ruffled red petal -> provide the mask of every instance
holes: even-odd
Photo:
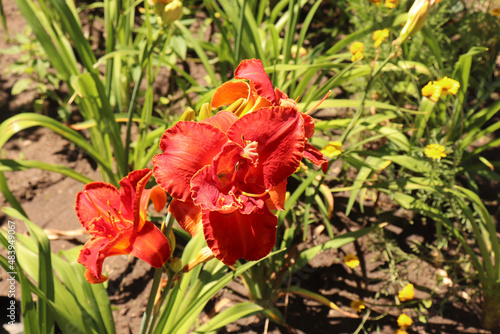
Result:
[[[183,200],[190,199],[190,181],[196,172],[207,165],[211,165],[213,157],[218,154],[221,148],[227,140],[226,135],[219,129],[211,125],[203,123],[187,122],[180,122],[170,129],[166,130],[161,139],[160,147],[165,153],[153,156],[153,163],[154,167],[153,172],[158,184],[165,190],[174,197]]]
[[[277,219],[269,210],[265,209],[259,213],[243,214],[238,211],[228,214],[224,214],[214,211],[204,210],[202,219],[205,238],[208,245],[217,259],[228,265],[234,265],[236,261],[240,258],[252,261],[258,260],[268,255],[274,246],[276,241]]]
[[[85,185],[84,190],[78,193],[76,199],[76,204],[75,209],[79,220],[83,227],[88,230],[88,223],[92,221],[94,218],[102,215],[106,217],[108,216],[108,211],[113,208],[118,211],[120,208],[120,198],[119,191],[113,185],[102,182],[93,182]],[[128,217],[132,221],[133,215]]]
[[[200,207],[196,205],[191,201],[182,202],[176,199],[173,199],[169,207],[169,211],[184,230],[186,230],[192,237],[199,233],[202,229],[202,225],[201,221],[202,217],[202,212]]]
[[[153,223],[146,221],[143,227],[136,236],[130,254],[146,262],[155,268],[159,268],[170,258],[171,250],[168,240],[165,236]]]
[[[303,118],[301,117],[299,112],[292,108],[276,107],[260,109],[244,116],[234,123],[227,132],[229,139],[244,147],[249,142],[257,141],[258,166],[252,170],[247,174],[247,183],[261,184],[267,189],[273,188],[295,172],[303,156],[305,142]]]
[[[304,113],[300,113],[304,121],[304,127],[306,140],[308,140],[313,136],[315,129],[315,124],[314,119],[310,116]]]
[[[329,164],[327,160],[324,157],[320,150],[308,143],[306,143],[305,148],[304,154],[304,158],[308,159],[309,160],[313,163],[317,165],[321,166],[323,172],[327,172]]]
[[[271,80],[265,71],[262,62],[258,59],[251,59],[247,60],[244,60],[240,63],[235,72],[235,79],[244,79],[249,80],[251,84],[255,89],[257,91],[258,95],[264,98],[274,104],[276,103],[275,95]]]

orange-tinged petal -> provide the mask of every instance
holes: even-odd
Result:
[[[265,71],[262,62],[258,59],[251,59],[247,60],[244,60],[240,63],[235,72],[235,79],[244,79],[249,80],[251,84],[256,90],[258,95],[266,99],[274,104],[277,102],[271,80]]]
[[[153,203],[156,212],[160,212],[165,206],[167,202],[167,195],[165,191],[158,186],[155,186],[150,190],[149,197]]]
[[[229,128],[238,118],[236,115],[230,112],[224,111],[220,111],[217,115],[203,120],[198,123],[204,123],[212,125],[220,130],[225,133]]]
[[[266,204],[269,210],[284,210],[284,205],[286,197],[287,180],[285,178],[285,180],[269,191],[270,198],[266,201]]]
[[[169,211],[174,217],[184,230],[186,230],[191,236],[195,236],[197,234],[202,230],[202,226],[201,222],[202,214],[201,208],[190,201],[183,202],[176,199],[173,199],[169,207]]]
[[[142,193],[140,207],[141,224],[139,224],[138,229],[142,228],[142,223],[147,220],[147,209],[149,205],[149,201],[152,201],[156,212],[160,212],[165,206],[167,202],[167,194],[162,188],[158,186],[154,186],[153,188],[144,190]]]
[[[88,282],[92,284],[96,284],[105,282],[108,278],[105,276],[101,274],[99,278],[94,277],[94,276],[87,268],[84,274],[84,275]]]
[[[168,241],[165,235],[151,222],[147,221],[139,232],[135,237],[130,254],[146,262],[156,268],[160,268],[169,258],[171,254],[171,249]]]
[[[275,107],[260,109],[252,113],[245,115],[232,125],[228,131],[228,135],[229,139],[244,147],[250,142],[257,142],[258,166],[247,175],[247,183],[251,183],[262,185],[267,189],[273,188],[295,172],[303,156],[305,142],[303,118],[294,108]]]
[[[276,216],[266,209],[259,213],[243,214],[238,211],[228,214],[223,214],[216,211],[203,210],[203,228],[206,241],[216,258],[228,265],[234,265],[239,258],[243,258],[250,261],[258,260],[268,255],[274,246],[276,239],[277,220]]]
[[[223,84],[218,88],[216,90],[212,98],[211,105],[214,108],[218,108],[222,106],[226,106],[230,105],[239,99],[242,98],[249,100],[251,96],[251,89],[248,83],[241,81],[230,81]]]
[[[160,142],[160,147],[164,152],[153,157],[153,163],[154,167],[153,172],[158,184],[173,197],[183,200],[190,199],[190,182],[195,173],[206,165],[210,165],[214,156],[219,153],[221,148],[227,140],[227,136],[219,129],[209,124],[190,122],[178,122],[175,126],[165,131]]]

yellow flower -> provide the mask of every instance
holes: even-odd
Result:
[[[427,98],[434,102],[438,101],[441,94],[442,88],[442,87],[435,85],[431,82],[430,81],[427,85],[422,88],[422,95]]]
[[[365,303],[361,300],[353,300],[352,302],[351,300],[350,306],[351,308],[359,313],[364,309],[365,309]]]
[[[433,102],[437,102],[440,96],[442,95],[444,96],[452,94],[455,95],[460,87],[460,83],[458,81],[448,78],[446,76],[436,81],[430,82],[422,88],[422,95],[428,98]]]
[[[440,159],[446,157],[446,152],[445,154],[446,149],[442,145],[436,144],[428,144],[424,150],[424,154],[428,157],[434,159]]]
[[[374,47],[377,48],[381,45],[381,44],[389,35],[389,30],[385,28],[386,29],[381,30],[377,30],[374,32],[373,33],[372,38],[374,41]]]
[[[374,4],[378,6],[382,1],[383,0],[370,0],[370,3]]]
[[[385,0],[385,7],[392,9],[396,7],[398,5],[399,1],[400,0]]]
[[[321,151],[322,154],[327,157],[332,158],[341,154],[342,152],[342,143],[341,143],[337,141],[331,141],[324,147],[323,148]]]
[[[354,42],[350,47],[350,51],[352,54],[353,55],[351,59],[353,63],[354,62],[364,58],[364,44],[360,42]]]
[[[409,333],[405,330],[400,328],[393,332],[393,334],[407,334]]]
[[[442,95],[446,95],[453,94],[453,95],[457,94],[458,90],[460,87],[460,83],[457,81],[449,78],[445,76],[437,81],[436,80],[433,84],[442,88],[441,93]]]
[[[496,8],[491,9],[490,14],[494,16],[500,17],[500,7],[496,7]]]
[[[413,322],[411,318],[407,315],[403,313],[398,317],[397,322],[399,327],[405,330],[413,324]]]
[[[346,265],[352,269],[360,264],[359,259],[356,255],[352,254],[349,253],[344,256],[343,260]]]
[[[403,302],[410,301],[414,299],[414,288],[413,284],[409,283],[403,289],[399,291],[398,296],[398,297],[402,303]]]

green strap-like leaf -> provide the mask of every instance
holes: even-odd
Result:
[[[74,130],[49,117],[42,115],[31,113],[22,113],[9,118],[0,125],[0,148],[4,146],[7,141],[14,135],[21,131],[32,127],[41,126],[52,130],[75,144],[81,148],[95,160],[111,179],[114,183],[119,184],[116,175],[112,172],[112,167],[108,165],[106,160],[90,145],[84,137]]]
[[[203,325],[194,330],[195,333],[204,333],[214,331],[242,318],[255,314],[263,310],[263,307],[252,302],[243,302],[232,306],[218,314]]]
[[[50,164],[39,161],[33,160],[6,159],[5,159],[0,159],[0,172],[11,171],[20,171],[29,169],[34,168],[45,170],[58,173],[72,178],[76,180],[85,184],[93,181],[93,180],[65,166],[56,164]]]

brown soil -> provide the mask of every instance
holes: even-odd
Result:
[[[342,215],[346,202],[345,197],[339,196],[336,200],[333,222],[336,234],[358,229],[365,224],[388,221],[383,237],[392,237],[408,256],[408,261],[397,264],[398,274],[416,285],[416,300],[432,298],[433,303],[429,310],[428,323],[416,322],[409,330],[416,333],[487,333],[481,329],[472,304],[479,299],[473,296],[449,297],[461,290],[437,284],[436,268],[430,260],[426,262],[415,256],[411,246],[418,242],[423,242],[434,233],[434,229],[421,222],[414,225],[408,224],[408,213],[397,211],[386,198],[377,204],[393,215],[378,216],[372,203],[367,203],[367,214],[353,212],[349,218]],[[366,236],[338,250],[327,251],[314,258],[309,265],[293,275],[289,283],[322,294],[347,312],[354,312],[348,308],[351,300],[361,298],[368,304],[373,303],[373,311],[365,326],[367,332],[376,333],[378,324],[380,333],[391,333],[397,328],[396,321],[400,309],[381,306],[395,303],[397,291],[388,263],[382,260],[382,249],[376,249],[377,238]],[[31,220],[45,229],[70,230],[81,228],[74,211],[75,194],[83,188],[83,184],[57,174],[38,170],[27,171],[6,173],[10,189],[19,200]],[[114,309],[113,313],[118,333],[137,333],[149,293],[153,272],[147,264],[127,256],[118,256],[106,260],[105,269],[109,276],[108,290]],[[95,180],[101,177],[92,164],[74,145],[47,129],[37,128],[25,131],[10,140],[1,153],[2,158],[24,158],[65,165]],[[352,319],[334,310],[313,301],[294,296],[280,298],[277,305],[295,333],[354,333],[361,323],[361,319]],[[0,105],[2,109],[1,120],[24,111],[32,111],[32,104],[36,94],[33,90],[13,97],[9,90],[18,78],[8,76],[0,72]],[[219,333],[262,333],[268,327],[268,333],[287,333],[286,328],[265,321],[262,317],[253,316],[226,327]],[[5,36],[13,37],[16,32],[23,33],[25,25],[21,16],[12,0],[3,1],[10,31]],[[209,314],[218,301],[228,298],[234,302],[245,299],[248,294],[237,279],[208,305],[205,312]],[[50,243],[54,252],[80,244],[89,239],[88,234],[70,238],[61,238]],[[329,237],[314,223],[308,234],[308,241],[299,247],[304,248],[326,241]],[[351,270],[341,260],[345,253],[357,253],[361,260],[361,266]],[[16,55],[5,55],[0,53],[0,63],[3,69],[16,60]],[[6,274],[1,270],[0,281],[0,296],[7,290]],[[0,49],[8,48],[13,43],[7,38],[0,39]],[[17,233],[27,233],[22,223],[17,222]],[[414,308],[403,309],[408,315],[417,316]],[[0,225],[11,219],[2,214]],[[371,321],[382,314],[387,314],[378,321]],[[2,196],[0,206],[8,205]],[[207,319],[205,314],[200,316],[201,322]],[[375,299],[378,292],[383,293]]]

